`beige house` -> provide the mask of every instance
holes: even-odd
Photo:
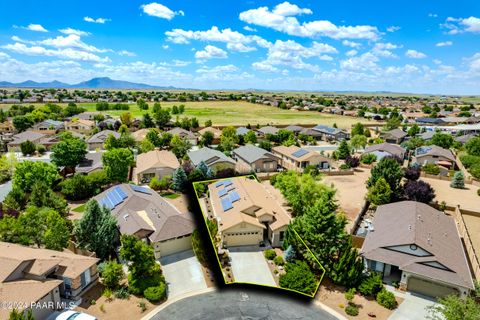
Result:
[[[197,138],[193,132],[189,131],[179,127],[176,127],[166,132],[175,136],[175,135],[180,137],[182,139],[187,141],[192,145],[194,146],[197,145]]]
[[[149,129],[143,128],[144,129],[140,129],[132,133],[131,132],[131,136],[135,139],[135,141],[140,143],[141,142],[144,140],[150,130],[152,130],[153,129]]]
[[[94,121],[86,119],[79,119],[75,118],[73,119],[65,122],[65,130],[78,133],[85,134],[86,134],[90,132],[96,127]]]
[[[46,119],[48,120],[45,120],[35,124],[31,129],[31,131],[49,135],[53,135],[64,129],[64,124],[63,122],[50,119]]]
[[[174,154],[170,151],[164,150],[157,150],[157,149],[149,152],[138,155],[136,161],[136,166],[133,170],[133,182],[137,184],[149,182],[153,177],[160,179],[166,176],[172,176],[174,170],[178,168],[180,164],[178,160]]]
[[[250,245],[259,245],[260,242],[270,242],[273,247],[282,247],[287,227],[290,222],[291,218],[279,203],[275,197],[265,189],[264,185],[254,179],[247,177],[237,177],[229,179],[217,181],[208,186],[209,196],[209,201],[214,217],[218,223],[218,229],[221,239],[221,243],[223,247],[241,246]]]
[[[29,247],[4,242],[0,242],[0,302],[18,302],[17,310],[24,311],[29,309],[22,306],[38,303],[36,308],[32,308],[35,319],[45,319],[56,308],[61,307],[61,298],[73,300],[79,300],[82,294],[94,285],[98,280],[97,263],[99,259],[75,254],[67,251],[63,252]],[[7,319],[10,312],[7,308],[0,308],[0,319]],[[43,303],[53,303],[53,308],[39,307]]]
[[[112,214],[116,218],[118,227],[121,234],[125,234],[134,235],[148,243],[153,245],[155,257],[158,258],[191,249],[191,236],[195,226],[194,218],[190,212],[182,213],[152,189],[129,184],[121,184],[110,188],[95,197],[99,204],[110,209]]]
[[[365,265],[368,270],[380,272],[386,282],[398,281],[401,289],[433,297],[443,297],[449,294],[456,293],[464,296],[474,289],[474,285],[468,261],[454,219],[426,204],[412,201],[404,201],[378,206],[374,218],[367,234],[361,250]]]
[[[107,139],[109,135],[113,135],[114,137],[118,139],[121,135],[117,132],[112,130],[104,130],[95,134],[87,140],[88,149],[91,150],[95,150],[97,149],[102,150],[104,147],[104,143],[106,139]]]
[[[308,166],[315,166],[322,170],[329,169],[333,161],[329,158],[322,155],[317,152],[305,150],[296,146],[277,146],[272,149],[272,153],[277,156],[280,160],[279,165],[288,170],[302,171]]]
[[[222,132],[221,130],[213,127],[206,127],[198,131],[198,133],[201,137],[205,132],[210,132],[212,133],[214,138],[212,143],[214,144],[218,144],[220,141],[220,139]]]
[[[247,144],[247,145],[237,148],[232,151],[232,157],[237,161],[236,170],[238,172],[245,173],[252,172],[276,172],[279,160],[281,160],[276,156],[268,151],[251,144]]]

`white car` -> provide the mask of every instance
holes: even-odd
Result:
[[[68,310],[62,312],[55,317],[54,320],[98,320],[95,317],[87,314],[72,310]]]

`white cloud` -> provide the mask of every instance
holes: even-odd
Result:
[[[174,11],[162,4],[154,2],[151,3],[142,5],[141,8],[147,15],[156,17],[169,20],[173,19],[176,15],[184,16],[184,12],[180,10],[181,11]]]
[[[342,43],[344,46],[348,46],[354,48],[358,48],[362,45],[360,43],[348,40],[343,40]]]
[[[428,17],[435,18],[439,17],[437,16],[439,15],[434,13],[430,13],[429,12]]]
[[[37,24],[29,24],[29,25],[25,27],[26,26],[20,26],[20,27],[15,25],[12,27],[17,28],[25,29],[27,30],[39,32],[47,32],[49,31],[42,26],[43,25]]]
[[[228,57],[227,52],[220,48],[210,45],[206,45],[203,51],[197,51],[195,54],[195,58],[199,60],[206,60],[214,58],[220,59],[224,59]]]
[[[257,71],[268,72],[279,72],[280,70],[272,65],[264,61],[258,61],[260,62],[256,62],[252,63],[252,68]]]
[[[249,26],[244,26],[243,29],[247,31],[253,32],[257,32],[257,29],[253,28]]]
[[[388,50],[397,49],[403,47],[400,45],[398,45],[390,43],[376,43],[374,47],[374,51],[375,49],[380,50]]]
[[[110,50],[96,48],[95,46],[89,45],[82,41],[80,36],[75,34],[71,34],[67,36],[58,36],[55,38],[49,38],[39,41],[34,42],[37,44],[51,46],[57,48],[74,48],[83,50],[89,52],[96,52],[100,53],[109,51]]]
[[[162,48],[166,50],[167,49],[169,48],[169,45],[165,44],[161,46],[163,47]]]
[[[56,49],[48,49],[44,47],[40,46],[28,46],[23,43],[16,42],[18,43],[4,45],[2,48],[21,54],[32,56],[42,56],[57,57],[63,59],[69,59],[88,62],[108,62],[111,60],[107,57],[102,58],[92,53],[73,49],[74,48]]]
[[[417,59],[422,59],[427,57],[427,55],[423,53],[416,50],[410,49],[406,51],[405,55],[410,58]]]
[[[434,59],[433,62],[438,65],[442,64],[442,61],[438,59]]]
[[[435,45],[438,47],[452,46],[453,44],[453,42],[451,41],[446,41],[444,42],[440,42]]]
[[[395,32],[401,29],[401,27],[397,26],[391,26],[387,28],[387,31],[390,32]]]
[[[313,38],[323,36],[335,39],[361,39],[376,40],[380,37],[380,33],[376,27],[367,25],[351,26],[338,26],[327,20],[317,20],[300,23],[295,16],[302,14],[309,14],[313,12],[309,9],[303,9],[284,1],[284,3],[278,5],[271,10],[265,6],[241,12],[239,16],[240,20],[249,24],[270,28],[294,36],[309,37]]]
[[[373,71],[378,69],[377,63],[379,60],[379,58],[373,54],[368,52],[358,56],[352,57],[346,60],[340,61],[340,66],[343,70],[352,71]]]
[[[85,18],[84,16],[84,21],[92,23],[102,24],[106,24],[104,23],[111,21],[111,19],[105,18],[97,18],[95,19],[88,16],[86,16]]]
[[[71,28],[69,27],[70,28],[60,29],[58,31],[64,34],[71,35],[76,35],[80,37],[83,36],[88,36],[91,34],[88,32],[76,29]]]
[[[358,51],[356,50],[350,50],[346,52],[346,55],[350,57],[354,56],[358,54]]]
[[[480,33],[480,18],[471,16],[467,18],[458,18],[448,17],[445,22],[445,23],[441,25],[444,28],[449,29],[448,34],[453,34],[451,35],[468,32],[475,33]]]
[[[472,56],[473,57],[466,59],[469,61],[469,65],[472,70],[476,71],[480,71],[480,53],[477,53]]]
[[[245,35],[239,32],[231,30],[230,28],[219,30],[217,26],[212,26],[211,29],[204,31],[196,31],[179,29],[175,29],[165,32],[168,41],[178,44],[188,44],[191,40],[227,43],[228,50],[246,52],[254,50],[251,44],[256,44],[261,47],[265,48],[271,45],[268,41],[256,35]]]
[[[121,56],[135,57],[137,55],[133,52],[132,52],[125,50],[120,50],[122,51],[118,51],[117,54]]]

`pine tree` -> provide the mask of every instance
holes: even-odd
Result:
[[[337,284],[349,287],[354,287],[358,284],[361,279],[363,269],[363,265],[361,260],[357,249],[353,247],[351,238],[349,238],[344,247],[339,259],[334,263],[331,271],[329,275],[332,280]]]
[[[198,171],[199,169],[201,173],[202,173],[205,178],[207,177],[207,173],[209,168],[208,167],[205,163],[204,161],[201,161],[197,167]]]
[[[455,173],[450,185],[453,188],[462,189],[465,187],[464,176],[462,172],[460,171],[455,172]]]
[[[289,245],[287,249],[286,249],[284,253],[284,257],[285,261],[290,262],[294,260],[296,256],[296,253],[294,247],[291,245]]]
[[[172,188],[177,191],[183,191],[187,188],[188,179],[186,174],[182,167],[178,167],[173,173],[173,181]]]
[[[350,155],[350,149],[346,140],[342,140],[336,152],[338,159],[344,159],[348,156]]]

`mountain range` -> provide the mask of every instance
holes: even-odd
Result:
[[[4,81],[0,81],[0,88],[45,88],[90,89],[178,89],[172,86],[166,87],[154,86],[146,84],[141,83],[137,83],[119,80],[114,80],[107,77],[100,77],[98,78],[93,78],[87,81],[82,82],[75,84],[69,84],[57,81],[47,82],[37,82],[30,80],[18,83],[13,83]]]

